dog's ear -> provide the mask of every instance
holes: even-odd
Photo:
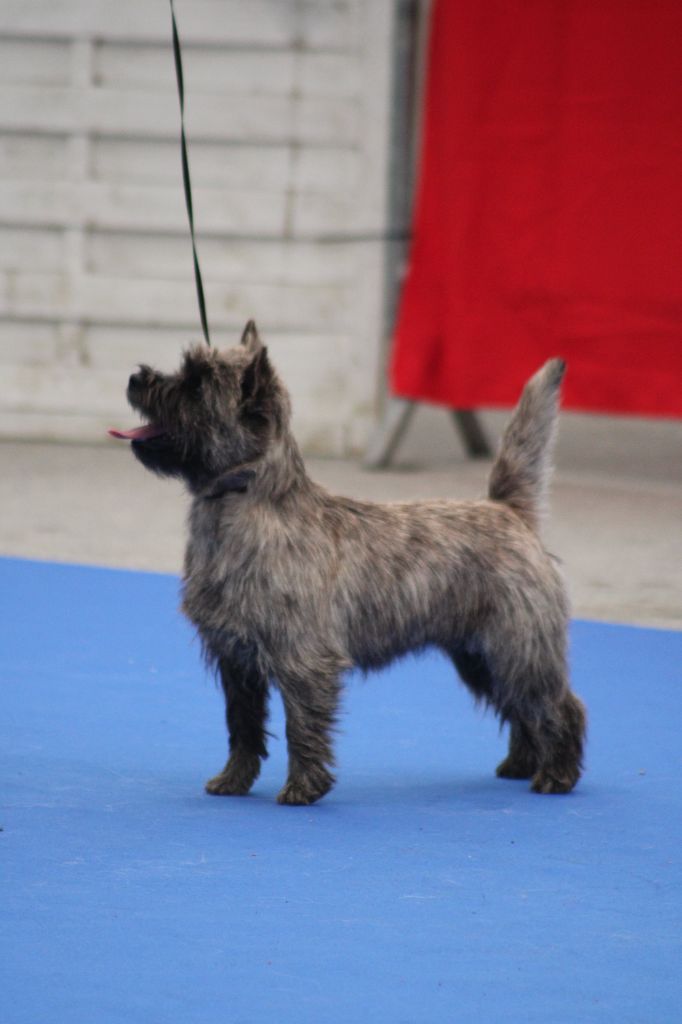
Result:
[[[255,322],[252,318],[246,325],[243,331],[240,344],[246,348],[247,350],[255,355],[263,346],[259,336]]]
[[[271,387],[273,379],[273,371],[268,358],[267,349],[261,345],[258,350],[245,369],[241,379],[241,390],[242,406],[245,412],[257,414],[262,411],[271,393]]]

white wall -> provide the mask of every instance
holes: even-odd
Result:
[[[123,393],[129,371],[141,360],[172,368],[184,343],[200,336],[180,167],[179,120],[167,0],[2,0],[0,7],[0,436],[99,440],[106,426],[130,421]],[[293,395],[297,433],[308,451],[339,454],[360,448],[371,423],[380,358],[384,250],[380,241],[338,241],[338,236],[379,234],[384,228],[393,0],[175,0],[185,66],[186,114],[199,249],[213,343],[233,344],[245,320],[254,316]]]

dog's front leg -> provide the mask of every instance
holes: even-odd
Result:
[[[226,716],[229,739],[229,758],[223,770],[205,784],[207,792],[216,795],[246,795],[259,775],[262,759],[267,757],[265,724],[267,715],[267,679],[257,665],[254,658],[247,658],[242,651],[240,657],[220,657],[219,664],[221,682],[226,701]]]
[[[277,799],[280,804],[307,805],[315,802],[331,789],[335,781],[331,772],[334,762],[334,757],[331,742],[331,731],[335,723],[340,689],[338,675],[320,674],[307,676],[300,674],[278,678],[286,715],[286,731],[289,760],[288,778]]]

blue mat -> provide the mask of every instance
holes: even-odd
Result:
[[[496,780],[492,773],[506,746],[493,718],[478,712],[444,660],[432,653],[407,660],[367,680],[350,678],[338,746],[338,786],[314,808],[281,808],[273,802],[286,770],[281,705],[273,702],[271,757],[250,798],[204,796],[202,782],[222,765],[226,745],[221,695],[202,669],[197,645],[178,611],[178,581],[170,577],[0,559],[2,736],[0,844],[2,895],[0,1018],[7,1024],[289,1024],[491,1022],[670,1024],[681,1019],[682,790],[681,786],[682,634],[576,622],[572,631],[574,686],[589,704],[590,722],[587,773],[569,797],[535,797],[525,783]]]

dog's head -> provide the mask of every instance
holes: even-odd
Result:
[[[222,480],[226,489],[240,490],[249,466],[262,458],[270,442],[287,428],[289,416],[289,399],[271,365],[254,323],[250,321],[244,330],[240,346],[220,352],[202,345],[189,349],[184,355],[180,371],[165,375],[143,364],[129,379],[127,397],[130,404],[145,419],[143,426],[127,431],[109,431],[113,436],[131,441],[133,452],[144,466],[162,475],[182,477],[194,492]]]

